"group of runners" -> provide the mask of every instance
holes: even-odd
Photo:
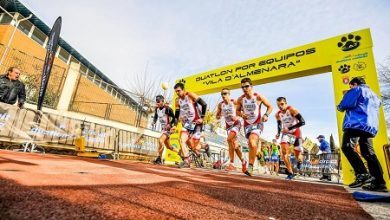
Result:
[[[239,98],[235,100],[230,97],[230,90],[227,88],[222,89],[221,93],[222,101],[218,104],[217,109],[216,118],[219,120],[223,118],[226,124],[227,140],[229,151],[229,156],[230,162],[227,167],[227,170],[235,170],[234,159],[236,153],[242,164],[242,172],[249,176],[252,176],[260,139],[264,125],[268,120],[273,110],[273,106],[264,95],[254,92],[251,78],[245,78],[241,80],[241,86],[243,93]],[[178,97],[175,102],[175,113],[165,102],[163,96],[159,95],[156,98],[156,108],[153,124],[159,121],[162,128],[162,134],[159,141],[159,155],[154,162],[157,164],[162,164],[162,154],[164,146],[173,151],[177,152],[182,158],[182,162],[178,165],[181,167],[190,167],[189,149],[198,154],[203,145],[200,142],[207,106],[206,102],[200,97],[192,92],[186,91],[183,83],[177,83],[174,87],[175,92]],[[288,105],[285,97],[279,97],[276,101],[279,110],[275,115],[277,125],[277,132],[275,136],[275,142],[280,138],[281,151],[281,155],[287,167],[287,179],[293,179],[294,175],[290,159],[290,145],[294,145],[294,154],[298,162],[297,169],[301,168],[303,151],[302,142],[301,126],[305,125],[305,121],[297,109]],[[249,154],[248,162],[243,156],[238,141],[238,136],[240,132],[242,126],[247,140],[248,140]],[[180,150],[171,145],[169,139],[171,134],[176,131],[176,126],[180,121],[182,125],[179,137]],[[263,104],[267,111],[262,115],[261,110]],[[272,160],[276,160],[275,154]]]

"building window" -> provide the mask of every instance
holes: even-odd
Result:
[[[82,75],[86,75],[87,71],[87,67],[81,64],[80,67],[80,72]]]
[[[27,35],[28,35],[33,25],[31,25],[33,24],[27,21],[23,21],[19,23],[18,28],[20,30]]]
[[[4,13],[2,18],[0,22],[0,24],[10,24],[12,20],[12,17],[5,13]]]
[[[47,37],[44,33],[37,28],[35,28],[31,37],[34,40],[38,43],[43,46],[45,41]]]
[[[67,63],[68,60],[70,55],[65,49],[61,48],[60,49],[58,56],[60,59],[66,63]]]

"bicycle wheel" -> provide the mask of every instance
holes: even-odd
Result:
[[[23,144],[12,144],[14,145],[10,145],[5,148],[6,150],[15,151],[19,152],[24,151],[24,147]]]

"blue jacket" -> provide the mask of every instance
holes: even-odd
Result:
[[[346,111],[343,124],[343,130],[348,129],[355,129],[364,131],[369,133],[375,136],[378,130],[378,115],[379,109],[381,105],[381,101],[375,93],[366,85],[361,85],[354,88],[350,89],[344,96],[337,108],[340,112]]]
[[[328,143],[325,139],[321,139],[320,141],[320,145],[319,148],[322,152],[327,153],[331,153],[331,150],[329,142]]]

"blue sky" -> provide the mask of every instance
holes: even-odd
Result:
[[[305,44],[348,32],[365,28],[371,28],[374,45],[374,52],[377,63],[383,63],[386,58],[390,56],[390,24],[390,1],[350,1],[323,1],[309,0],[305,1],[219,0],[199,0],[195,1],[173,0],[117,0],[113,1],[95,0],[69,0],[65,1],[45,0],[23,0],[41,19],[51,26],[57,16],[61,15],[63,19],[62,37],[116,83],[124,88],[128,87],[128,83],[136,74],[143,73],[148,62],[147,75],[153,78],[163,78],[172,83],[175,79],[256,57]],[[290,104],[299,109],[307,122],[303,131],[305,136],[313,138],[319,134],[329,135],[337,133],[331,78],[329,73],[315,76],[259,86],[255,90],[264,94],[274,103],[275,98],[281,95],[286,96]],[[272,119],[267,125],[264,134],[266,138],[273,138],[276,128],[276,122]],[[218,97],[214,95],[205,98],[214,106]],[[238,90],[234,95],[240,95]]]

